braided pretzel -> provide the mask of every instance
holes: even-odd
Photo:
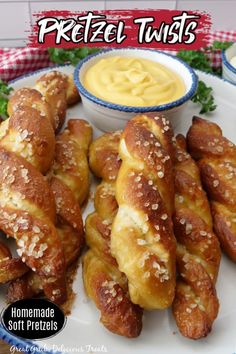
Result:
[[[88,122],[80,119],[72,120],[74,119],[68,121],[68,125],[64,132],[57,137],[55,160],[52,171],[53,175],[72,191],[77,202],[82,205],[88,196],[89,190],[89,180],[88,151],[92,138],[92,129]]]
[[[71,264],[79,255],[83,241],[83,223],[80,209],[76,199],[77,194],[77,190],[80,190],[80,186],[83,186],[84,194],[88,195],[88,164],[85,160],[91,138],[92,132],[91,126],[85,121],[81,120],[72,120],[68,122],[68,128],[61,134],[57,136],[55,163],[49,173],[51,187],[56,201],[57,221],[57,232],[61,239],[63,248],[65,255],[66,267],[68,268]],[[11,284],[8,290],[8,301],[12,302],[24,298],[28,298],[40,294],[43,289],[42,283],[37,274],[30,272],[27,275]],[[57,289],[52,288],[50,298],[55,302]],[[72,178],[74,183],[68,183]],[[69,154],[69,161],[66,158]],[[78,160],[80,163],[73,163]],[[87,185],[87,190],[84,189]],[[74,188],[67,187],[71,186]]]
[[[7,302],[14,302],[23,299],[31,298],[41,294],[43,291],[43,285],[41,277],[35,272],[29,271],[26,275],[13,278],[17,280],[11,282],[7,290]],[[67,269],[77,258],[81,248],[81,239],[78,235],[78,231],[73,229],[68,225],[63,224],[57,226],[57,231],[62,243],[62,245],[64,252],[66,265]],[[52,293],[51,300],[56,301],[56,296],[58,292],[58,289],[52,289]]]
[[[171,158],[174,152],[172,142],[173,134],[168,121],[153,114],[139,115],[129,121],[123,133],[119,149],[122,162],[116,184],[116,197],[119,208],[112,227],[111,246],[111,253],[116,258],[120,271],[124,272],[128,279],[129,291],[132,302],[146,309],[161,309],[170,306],[174,298],[175,284],[175,250],[176,246],[172,228],[172,223],[171,219],[174,206],[174,182]]]
[[[41,119],[44,118],[48,120],[53,128],[54,131],[55,129],[55,121],[49,103],[47,102],[46,101],[41,93],[35,89],[31,88],[22,88],[12,93],[8,103],[8,113],[10,117],[20,109],[25,107],[32,108],[36,109],[40,113]],[[32,124],[35,124],[37,126],[33,120],[32,119]]]
[[[219,239],[222,248],[229,257],[236,262],[236,146],[231,142],[222,136],[222,132],[218,125],[194,116],[192,125],[187,133],[187,142],[189,150],[193,158],[197,160],[201,173],[201,177],[203,185],[209,196],[213,218],[214,228],[215,232]]]
[[[8,151],[0,146],[0,228],[8,235],[15,238],[18,248],[18,254],[27,265],[41,276],[44,283],[45,292],[49,283],[50,287],[54,285],[59,289],[63,297],[65,297],[65,281],[64,274],[65,270],[63,250],[54,225],[56,213],[53,194],[48,184],[41,173],[36,170],[33,166],[20,156],[18,156],[13,152]]]
[[[25,159],[41,173],[46,173],[53,161],[55,149],[55,136],[50,121],[42,117],[41,112],[34,108],[25,106],[26,107],[21,106],[10,117],[0,125],[0,144],[5,150],[13,152],[18,156]]]
[[[38,79],[34,89],[30,88],[22,88],[13,93],[8,104],[8,114],[10,116],[20,108],[23,107],[28,107],[37,109],[40,113],[42,117],[46,117],[51,123],[55,131],[58,132],[64,123],[65,119],[67,105],[73,104],[79,101],[79,95],[71,77],[57,71],[51,71]]]
[[[42,278],[43,286],[46,292],[53,287],[60,290],[60,295],[59,299],[64,299],[66,295],[65,290],[65,270],[63,250],[54,225],[56,217],[54,198],[51,190],[40,171],[45,173],[52,161],[54,152],[55,140],[54,134],[49,120],[43,118],[37,109],[30,107],[21,107],[6,121],[0,127],[0,179],[1,183],[0,190],[1,199],[0,204],[0,228],[8,235],[16,239],[19,254],[25,263]]]
[[[65,119],[67,105],[73,104],[79,101],[80,97],[71,77],[68,76],[58,71],[50,71],[39,78],[36,83],[35,88],[37,90],[42,94],[45,99],[49,104],[54,118],[55,124],[55,131],[58,132],[60,131],[64,123]]]
[[[177,265],[179,276],[177,280],[176,293],[173,305],[173,313],[181,333],[185,336],[192,339],[198,339],[206,336],[211,331],[212,325],[218,313],[219,306],[215,288],[215,284],[219,268],[221,254],[218,240],[212,230],[212,222],[209,204],[201,185],[199,171],[197,166],[186,151],[185,137],[179,135],[177,138],[177,150],[175,164],[175,187],[176,191],[175,200],[175,204],[176,210],[174,220],[174,225],[175,235],[177,239]]]
[[[103,179],[100,185],[97,187],[95,197],[95,212],[88,216],[86,222],[86,240],[90,250],[86,252],[83,261],[83,274],[84,284],[87,294],[95,303],[101,313],[101,321],[105,327],[114,333],[128,337],[136,337],[140,334],[142,326],[142,310],[136,305],[132,304],[129,298],[126,277],[119,271],[115,260],[110,253],[110,234],[111,224],[118,208],[115,198],[115,187],[114,183],[120,166],[120,161],[118,155],[118,146],[120,138],[120,133],[107,133],[93,142],[90,149],[90,166],[95,175]]]
[[[1,242],[0,243],[0,284],[4,284],[10,281],[18,278],[28,272],[28,267],[22,262],[20,258],[12,258],[11,252],[10,251],[8,247]]]

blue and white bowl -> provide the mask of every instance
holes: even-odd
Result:
[[[222,51],[222,74],[223,78],[235,84],[236,84],[236,67],[233,66],[230,62],[233,57],[236,57],[236,43],[234,43],[234,44],[224,51]]]
[[[94,124],[98,128],[103,131],[111,131],[123,129],[127,121],[137,114],[151,112],[160,112],[164,114],[173,122],[175,120],[181,115],[182,110],[188,101],[194,94],[196,90],[198,82],[197,76],[191,68],[183,61],[171,55],[166,54],[162,52],[154,50],[134,48],[125,48],[121,49],[108,49],[89,56],[81,61],[77,66],[74,73],[74,81],[81,96],[84,109],[87,116]],[[137,107],[133,106],[128,106],[116,104],[100,99],[87,91],[83,84],[85,74],[89,68],[102,58],[110,57],[112,56],[124,56],[143,58],[158,62],[159,63],[164,65],[181,76],[185,84],[186,90],[183,96],[177,100],[169,103],[156,106]]]

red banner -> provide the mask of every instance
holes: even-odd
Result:
[[[33,14],[36,21],[29,36],[29,46],[46,48],[49,47],[57,47],[68,48],[84,46],[95,47],[124,47],[131,46],[171,50],[188,49],[198,49],[207,45],[208,41],[208,35],[211,28],[211,21],[210,17],[207,13],[198,11],[156,10],[147,9],[145,10],[113,10],[86,12],[54,11],[46,11]]]

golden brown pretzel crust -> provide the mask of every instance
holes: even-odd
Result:
[[[222,130],[215,124],[194,116],[193,123],[188,132],[187,137],[188,148],[191,154],[198,162],[201,173],[201,177],[203,185],[208,194],[210,201],[213,218],[215,232],[219,239],[223,250],[234,261],[236,261],[236,146],[222,135]]]
[[[41,276],[45,283],[46,289],[48,281],[54,280],[63,295],[65,291],[64,276],[64,257],[60,241],[54,226],[55,218],[55,207],[53,195],[48,184],[40,173],[29,163],[21,157],[0,147],[0,207],[1,211],[0,216],[0,228],[8,235],[15,238],[18,248],[18,252],[24,262]]]
[[[93,142],[90,147],[89,156],[89,163],[91,168],[93,172],[97,177],[101,178],[105,181],[109,182],[114,182],[117,177],[121,162],[120,158],[118,154],[119,142],[120,144],[121,131],[111,133],[106,133],[99,138],[94,141]]]
[[[80,189],[83,188],[83,193],[87,195],[88,191],[88,166],[86,152],[88,149],[91,138],[92,132],[91,126],[85,121],[81,120],[72,120],[68,122],[68,128],[61,134],[57,136],[55,163],[52,168],[49,174],[51,188],[56,202],[57,225],[57,232],[60,237],[65,255],[65,259],[67,268],[79,255],[83,242],[83,225],[81,211],[78,202],[83,201],[76,195],[82,195]],[[36,274],[31,272],[21,279],[11,283],[8,292],[8,300],[11,302],[24,298],[28,298],[40,294],[43,288],[42,282]],[[50,297],[53,301],[58,302],[55,295],[57,295],[55,289],[48,288],[46,295]],[[78,164],[73,163],[78,160]]]
[[[177,149],[175,163],[175,205],[176,209],[174,219],[174,225],[175,235],[177,239],[177,267],[179,275],[177,279],[176,293],[173,305],[173,313],[180,331],[185,336],[192,339],[198,339],[206,336],[211,331],[212,325],[218,313],[219,306],[215,288],[215,284],[217,277],[220,261],[220,249],[218,240],[212,230],[212,223],[209,204],[206,195],[201,186],[199,170],[197,166],[186,151],[185,141],[184,137],[179,135],[177,138]]]
[[[54,225],[56,218],[54,197],[48,183],[40,172],[45,173],[50,166],[54,157],[55,145],[55,136],[51,123],[40,110],[36,103],[33,109],[25,103],[16,108],[17,99],[25,102],[21,92],[17,98],[17,91],[13,100],[13,105],[15,109],[9,119],[0,125],[0,140],[1,162],[3,166],[1,193],[5,201],[0,210],[6,212],[1,214],[2,229],[16,239],[22,259],[41,279],[42,286],[46,295],[57,302],[64,302],[66,297],[64,256],[60,240]],[[27,101],[34,90],[29,90],[25,92]],[[56,291],[57,297],[51,294]]]
[[[128,279],[131,300],[145,309],[161,309],[170,306],[174,298],[175,284],[175,256],[176,246],[171,219],[174,207],[174,182],[172,164],[170,156],[173,156],[174,150],[172,142],[173,134],[168,121],[153,114],[139,115],[129,121],[123,133],[119,150],[122,161],[116,185],[116,198],[119,205],[119,210],[112,226],[111,251],[118,263],[120,271],[124,272]]]
[[[12,258],[11,252],[10,251],[8,247],[1,242],[0,243],[0,284],[4,284],[20,277],[29,271],[29,268],[22,262],[20,258]]]
[[[23,88],[14,92],[10,98],[8,104],[8,113],[11,118],[12,114],[17,112],[20,108],[26,108],[24,107],[32,108],[36,109],[40,114],[41,118],[43,118],[48,119],[54,129],[55,129],[55,123],[53,115],[51,109],[50,105],[48,104],[42,94],[38,91],[34,89],[30,88]],[[31,119],[34,125],[34,120],[32,116]]]
[[[60,180],[72,191],[76,202],[82,205],[88,196],[89,190],[89,179],[88,152],[92,137],[92,129],[87,121],[80,119],[68,120],[68,125],[64,132],[57,137],[56,147],[55,162],[52,169],[53,175]]]
[[[25,106],[19,106],[12,114],[9,119],[4,122],[0,125],[0,146],[9,151],[11,151],[27,160],[30,163],[43,174],[47,172],[53,161],[55,149],[55,136],[50,122],[42,116],[38,110],[34,108]],[[17,91],[15,95],[17,95]]]
[[[132,338],[136,337],[140,334],[142,326],[142,310],[131,302],[128,294],[127,279],[119,270],[115,259],[111,256],[110,249],[110,236],[111,224],[118,208],[115,198],[115,188],[114,184],[120,165],[120,160],[118,154],[118,146],[120,138],[120,133],[108,133],[97,139],[93,142],[90,148],[90,166],[95,175],[104,179],[96,189],[95,200],[95,212],[88,216],[86,222],[86,237],[87,245],[91,248],[85,255],[83,261],[83,274],[84,284],[87,294],[95,303],[98,308],[101,312],[101,321],[107,329],[117,334]]]
[[[66,111],[67,105],[75,103],[79,101],[80,97],[72,79],[68,76],[58,71],[50,71],[39,78],[36,83],[35,88],[44,96],[45,100],[49,103],[54,120],[54,125],[56,132],[59,132],[63,125],[65,120]]]
[[[22,299],[31,298],[36,296],[43,292],[43,284],[42,280],[37,273],[30,271],[28,273],[21,277],[11,282],[8,288],[7,293],[7,302],[14,302]],[[62,225],[58,224],[57,231],[61,241],[64,252],[66,265],[67,269],[77,258],[81,248],[81,239],[78,235],[78,231],[73,229],[72,227],[63,223]],[[57,299],[58,292],[57,289],[51,289],[51,298],[54,302],[58,302]]]

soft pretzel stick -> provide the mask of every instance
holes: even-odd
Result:
[[[39,171],[45,173],[51,165],[54,153],[55,141],[55,137],[50,121],[42,117],[41,113],[36,108],[28,107],[20,107],[12,116],[0,126],[0,141],[1,169],[0,173],[1,183],[0,189],[1,199],[0,227],[7,234],[16,239],[19,250],[19,254],[29,267],[40,275],[44,284],[45,289],[54,287],[61,292],[57,299],[58,301],[62,301],[66,298],[65,287],[65,272],[64,257],[62,247],[54,225],[56,217],[54,198],[49,186],[43,176]]]
[[[173,155],[172,130],[168,121],[153,114],[139,115],[129,121],[122,135],[119,150],[122,161],[116,184],[116,197],[119,209],[112,226],[111,247],[111,252],[116,259],[120,270],[125,273],[128,279],[129,291],[132,302],[137,304],[146,309],[161,309],[170,306],[174,298],[175,284],[175,257],[176,247],[171,220],[174,207],[174,178],[170,154]]]
[[[36,109],[40,113],[41,121],[43,118],[48,120],[55,131],[55,122],[54,118],[53,113],[49,104],[45,99],[41,93],[35,89],[31,88],[22,88],[13,92],[13,93],[10,97],[8,104],[8,113],[10,117],[20,109],[27,107]],[[35,128],[37,128],[37,122],[34,122],[34,119],[32,119],[32,124],[35,124]]]
[[[88,151],[92,138],[92,128],[87,121],[80,119],[70,119],[68,123],[67,127],[61,135],[57,136],[55,160],[52,170],[52,174],[58,181],[60,181],[69,188],[72,192],[76,201],[81,205],[82,205],[88,196],[89,190],[89,176],[88,155]]]
[[[73,104],[79,101],[80,97],[78,92],[74,84],[72,77],[64,74],[58,71],[50,71],[39,78],[36,83],[35,87],[43,96],[50,106],[54,120],[55,131],[58,132],[60,131],[65,121],[65,118],[67,105]]]
[[[22,262],[20,258],[12,258],[11,252],[10,251],[8,247],[1,242],[0,243],[0,284],[4,284],[10,281],[18,278],[28,272],[29,268]]]
[[[55,210],[54,197],[48,184],[40,173],[29,163],[21,157],[0,147],[0,228],[8,235],[15,239],[18,247],[18,254],[22,259],[31,269],[39,274],[45,282],[54,283],[61,292],[61,296],[65,296],[64,259],[63,250],[54,225],[55,219]]]
[[[210,201],[213,218],[214,230],[220,241],[222,248],[229,257],[236,262],[236,146],[226,138],[222,136],[222,132],[219,126],[198,117],[194,117],[192,125],[189,130],[187,136],[187,141],[189,150],[194,159],[198,160],[198,165],[200,169],[202,182],[204,187],[208,194]]]
[[[86,222],[86,237],[87,245],[91,248],[86,253],[83,260],[83,274],[84,284],[87,294],[95,303],[101,314],[101,321],[107,329],[117,334],[129,337],[136,337],[140,334],[142,326],[142,310],[136,305],[132,304],[129,298],[126,277],[119,271],[115,260],[110,253],[110,234],[111,224],[118,208],[115,198],[115,180],[120,166],[120,162],[118,154],[118,146],[120,138],[120,133],[107,133],[93,142],[90,149],[90,166],[95,175],[103,179],[101,183],[97,188],[95,196],[95,212],[88,216]]]
[[[22,106],[17,109],[10,117],[0,125],[0,146],[7,150],[15,153],[16,155],[25,159],[39,171],[43,174],[47,172],[51,165],[54,157],[55,149],[55,135],[51,125],[50,121],[45,118],[38,109],[30,107]],[[10,98],[9,105],[11,102]]]
[[[221,256],[219,242],[212,230],[212,222],[209,204],[205,193],[202,189],[198,167],[186,151],[185,137],[179,135],[177,138],[177,150],[175,162],[175,205],[176,209],[174,219],[174,225],[175,235],[177,239],[177,267],[179,274],[176,287],[176,293],[173,305],[173,313],[180,331],[185,336],[192,339],[198,339],[206,336],[211,331],[212,325],[218,313],[219,304],[216,293],[215,284],[217,277]]]
[[[13,112],[17,112],[18,109],[22,107],[27,107],[34,108],[40,111],[42,117],[46,117],[51,123],[55,131],[59,132],[65,120],[66,110],[67,106],[75,103],[79,101],[80,97],[71,77],[64,74],[58,71],[52,71],[46,74],[45,74],[38,79],[34,89],[32,88],[23,88],[14,92],[9,101],[8,108],[8,113],[10,117]]]
[[[26,274],[10,283],[7,293],[7,302],[14,302],[23,299],[35,297],[43,292],[43,286],[42,279],[38,275],[38,274],[30,271]],[[65,256],[66,265],[67,269],[77,258],[81,247],[81,240],[78,236],[78,232],[69,226],[64,224],[57,227],[57,231],[61,239],[62,244]],[[52,300],[55,301],[58,290],[53,288],[52,293]]]
[[[58,222],[57,223],[57,231],[62,240],[62,244],[65,254],[66,266],[68,267],[79,255],[83,241],[83,226],[80,208],[78,202],[82,203],[87,196],[89,190],[88,169],[87,154],[92,135],[92,128],[86,121],[80,120],[70,120],[68,123],[68,128],[62,133],[57,136],[55,162],[49,174],[51,187],[55,198],[56,204]],[[36,274],[31,272],[21,279],[12,283],[8,292],[8,300],[11,302],[18,299],[31,297],[42,293],[42,282]],[[55,289],[48,289],[51,293],[52,300],[55,301]]]

